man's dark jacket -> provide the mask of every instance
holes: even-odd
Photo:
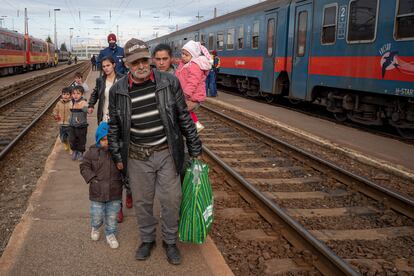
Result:
[[[106,75],[104,75],[96,79],[96,83],[95,87],[92,92],[89,100],[88,105],[89,108],[93,108],[99,99],[97,113],[98,124],[102,121],[103,117],[103,107],[105,100],[109,100],[110,99],[105,99],[106,79]],[[123,75],[122,74],[116,73],[115,82],[120,79]]]
[[[122,193],[123,189],[120,171],[116,167],[114,163],[112,162],[109,151],[93,145],[85,154],[83,160],[80,165],[80,171],[82,176],[89,185],[89,198],[91,201],[104,202],[122,199]]]
[[[115,61],[116,65],[115,69],[117,73],[124,74],[126,74],[126,69],[123,62],[124,54],[124,49],[122,48],[117,45],[113,48],[109,47],[107,47],[101,50],[96,60],[96,64],[98,69],[101,70],[101,63],[103,58],[108,57],[113,57],[114,61]]]
[[[153,69],[154,78],[156,85],[156,97],[157,105],[167,138],[169,150],[174,160],[176,170],[179,175],[182,171],[184,160],[184,149],[183,134],[185,137],[190,156],[196,157],[200,155],[202,150],[201,142],[198,136],[195,125],[190,116],[187,107],[181,87],[177,78],[169,73],[159,72]],[[108,139],[110,152],[115,163],[123,162],[125,169],[127,166],[128,154],[130,139],[131,115],[131,101],[128,88],[129,84],[129,80],[128,76],[124,76],[111,87],[109,99],[109,111],[110,115]]]

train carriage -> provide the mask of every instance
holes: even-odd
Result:
[[[26,37],[26,46],[27,44],[26,58],[27,66],[31,69],[38,69],[43,68],[47,65],[49,60],[48,51],[48,46],[46,42],[45,41],[29,36],[31,37]]]
[[[201,23],[147,42],[153,47],[160,42],[171,45],[176,56],[185,42],[191,39],[202,42],[209,50],[216,50],[221,60],[221,67],[218,82],[226,86],[236,87],[242,92],[251,96],[264,96],[270,101],[277,95],[285,96],[294,101],[307,101],[323,105],[340,120],[348,119],[368,125],[380,125],[388,123],[396,127],[405,136],[414,136],[414,0],[270,0]]]
[[[25,64],[24,36],[15,32],[10,31],[0,27],[0,76],[5,75],[17,73],[23,71],[26,65]]]
[[[294,62],[291,77],[290,97],[322,103],[341,120],[348,118],[356,122],[371,125],[382,125],[385,121],[401,129],[414,129],[414,2],[410,0],[389,1],[371,0],[322,0],[318,1],[297,1],[292,7],[291,22],[295,27],[292,34],[295,39],[289,53]],[[309,15],[307,21],[301,22],[301,16],[305,13]]]

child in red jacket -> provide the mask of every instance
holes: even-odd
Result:
[[[207,49],[198,42],[191,40],[182,47],[181,60],[175,74],[179,80],[186,99],[186,102],[192,118],[196,125],[198,133],[205,127],[199,122],[194,110],[200,106],[200,103],[204,101],[206,96],[205,81],[211,67],[210,59],[210,55]]]

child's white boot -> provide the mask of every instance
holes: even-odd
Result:
[[[91,239],[94,241],[98,241],[100,237],[100,234],[99,229],[96,229],[92,227],[91,234]]]
[[[205,127],[198,121],[197,120],[196,125],[197,132],[201,132]]]
[[[119,244],[114,234],[109,234],[111,235],[106,236],[107,243],[109,244],[110,248],[115,249],[119,247]]]

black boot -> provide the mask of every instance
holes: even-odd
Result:
[[[163,241],[163,247],[165,248],[166,252],[167,259],[170,264],[177,265],[181,264],[181,258],[179,250],[176,245],[177,244],[168,244]]]
[[[155,247],[155,241],[151,242],[145,242],[141,243],[141,244],[137,250],[135,256],[136,260],[145,260],[149,258],[151,254],[152,249]]]

